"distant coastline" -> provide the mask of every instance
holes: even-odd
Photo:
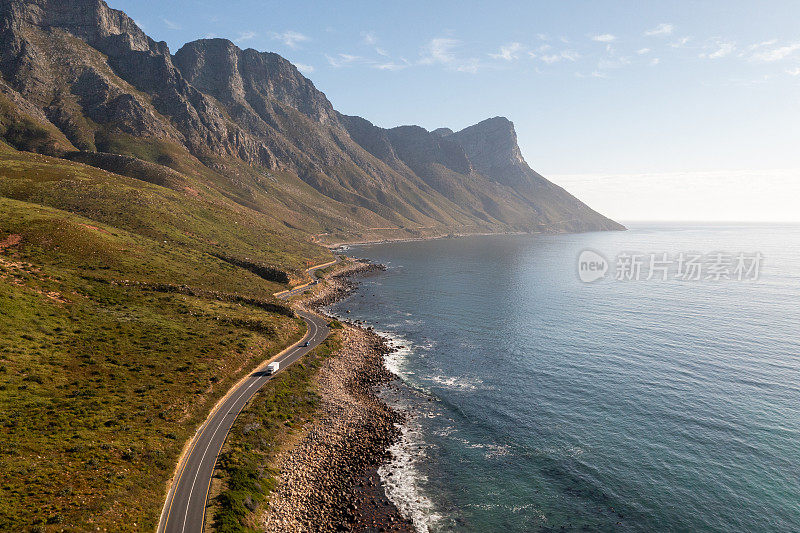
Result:
[[[340,241],[329,243],[317,243],[334,251],[341,250],[345,250],[351,246],[358,246],[378,244],[427,241],[467,237],[488,236],[513,235],[561,235],[579,233],[587,233],[601,231],[628,231],[624,225],[619,228],[611,229],[588,229],[585,231],[538,231],[534,232],[528,231],[514,231],[496,232],[492,231],[439,234],[429,236],[409,237],[390,237],[375,239],[371,239],[348,241]]]

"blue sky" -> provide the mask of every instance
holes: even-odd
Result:
[[[109,4],[130,14],[154,39],[167,41],[173,53],[186,41],[212,36],[229,38],[241,46],[277,52],[299,65],[341,112],[360,115],[384,127],[407,124],[458,129],[492,116],[503,115],[515,122],[523,154],[534,168],[618,218],[663,218],[785,220],[798,218],[786,195],[800,195],[800,3],[792,1],[619,1],[475,2],[435,1],[314,3],[241,0],[222,2],[175,0],[110,0]],[[620,202],[618,197],[635,185],[647,192],[664,180],[673,181],[675,191],[714,183],[721,208],[699,213],[700,206],[668,205],[681,199],[650,194]],[[762,211],[741,214],[755,194],[761,194]]]

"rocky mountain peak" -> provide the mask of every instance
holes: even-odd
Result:
[[[166,48],[166,43],[156,43],[145,34],[124,12],[110,8],[104,0],[0,0],[0,16],[17,29],[30,25],[46,28],[59,28],[94,45],[102,40],[122,36],[134,50],[146,51],[155,45],[159,48]]]
[[[509,182],[516,182],[524,178],[523,173],[532,172],[525,161],[517,144],[517,136],[513,123],[505,117],[494,117],[483,121],[450,135],[448,139],[460,145],[464,150],[475,168],[486,175],[501,177],[500,181]]]
[[[451,135],[451,140],[455,140],[464,147],[471,159],[487,164],[504,161],[518,163],[524,162],[523,158],[517,143],[517,137],[513,122],[504,117],[494,117],[480,122]]]
[[[187,80],[200,90],[217,98],[224,101],[229,100],[240,101],[244,99],[244,88],[238,65],[241,51],[235,44],[226,39],[204,39],[185,44],[173,57],[173,62]]]
[[[397,154],[411,168],[421,172],[420,167],[427,165],[437,164],[456,172],[464,174],[468,174],[473,170],[468,157],[462,147],[446,138],[442,137],[434,132],[430,132],[419,126],[401,126],[388,130],[388,134]]]
[[[275,101],[290,107],[323,124],[336,123],[337,115],[326,96],[290,62],[278,54],[250,49],[243,50],[227,39],[203,39],[187,43],[175,54],[173,61],[188,81],[202,91],[226,102],[248,102],[257,112],[265,100]]]

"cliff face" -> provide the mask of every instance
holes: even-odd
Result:
[[[477,171],[497,182],[514,187],[523,184],[528,180],[542,179],[539,175],[532,171],[525,161],[517,144],[517,138],[513,123],[504,117],[494,117],[454,133],[443,137],[460,146],[471,160]]]
[[[224,187],[226,194],[261,212],[274,213],[275,196],[263,187],[263,172],[278,172],[288,181],[285,190],[313,188],[314,194],[281,198],[282,207],[304,215],[315,231],[361,232],[381,227],[412,231],[421,228],[435,228],[434,234],[458,231],[571,231],[620,228],[530,169],[519,151],[512,122],[502,118],[490,119],[455,133],[445,128],[429,132],[415,125],[383,130],[363,118],[340,115],[325,96],[289,62],[276,54],[242,50],[224,38],[190,42],[172,56],[165,43],[152,41],[128,16],[98,0],[0,0],[0,126],[11,124],[25,134],[5,137],[19,148],[57,154],[76,150],[106,152],[147,159],[185,173],[188,168],[210,177],[209,186]]]
[[[267,110],[272,102],[292,108],[321,124],[336,124],[337,118],[333,107],[324,94],[317,90],[311,81],[301,75],[297,68],[287,60],[274,53],[262,53],[252,49],[241,50],[230,41],[223,39],[209,39],[188,43],[175,54],[174,61],[188,82],[200,90],[226,103],[250,104],[261,115],[268,115]]]

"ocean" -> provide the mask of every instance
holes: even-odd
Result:
[[[337,315],[374,326],[399,348],[385,362],[400,378],[401,386],[383,393],[388,401],[409,415],[389,463],[380,470],[390,497],[421,531],[531,532],[536,531],[678,531],[749,532],[800,531],[800,225],[656,224],[629,224],[629,231],[560,235],[485,236],[352,247],[347,253],[388,265],[388,271],[360,276],[357,292],[331,309]]]

